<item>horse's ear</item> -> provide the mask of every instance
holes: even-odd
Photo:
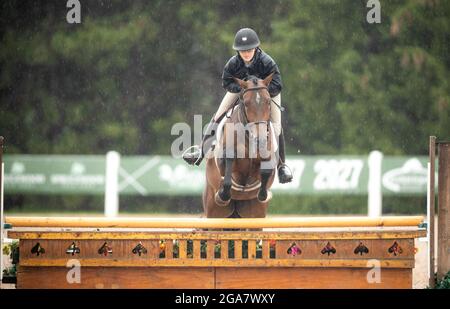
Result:
[[[241,88],[246,89],[248,87],[246,82],[243,80],[233,77],[233,78],[235,81],[235,82],[239,84]]]
[[[263,81],[264,85],[267,86],[269,85],[272,80],[274,73],[273,71],[271,74],[266,77]]]

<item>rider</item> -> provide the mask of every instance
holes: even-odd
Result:
[[[292,181],[292,173],[285,163],[285,144],[283,131],[281,125],[281,93],[282,85],[280,72],[278,67],[274,60],[259,47],[260,43],[259,39],[255,31],[249,28],[243,28],[238,31],[235,36],[233,47],[237,52],[226,64],[223,71],[222,80],[222,85],[227,91],[216,113],[213,117],[203,137],[201,145],[192,153],[184,153],[183,158],[187,163],[192,164],[199,165],[209,149],[209,145],[205,145],[215,133],[217,125],[230,108],[232,108],[239,99],[241,88],[232,77],[243,79],[251,75],[263,79],[274,72],[271,82],[267,88],[272,99],[271,106],[271,114],[270,118],[279,141],[279,150],[278,175],[280,183],[286,183]]]

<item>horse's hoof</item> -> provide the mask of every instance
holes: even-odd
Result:
[[[263,202],[267,199],[268,194],[267,190],[259,190],[257,195],[258,201]]]
[[[230,204],[231,198],[228,200],[222,200],[222,199],[219,194],[219,192],[216,192],[215,197],[215,203],[219,206],[228,206],[229,202]]]
[[[259,196],[261,195],[261,190],[259,193],[258,191],[258,195],[257,197],[258,201],[262,203],[266,203],[270,201],[272,198],[272,192],[270,191],[266,191],[266,192],[265,196]],[[264,198],[265,197],[265,200]]]

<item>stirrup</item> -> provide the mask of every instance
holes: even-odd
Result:
[[[279,175],[280,170],[282,167],[286,167],[289,170],[291,178],[290,177],[289,181],[283,182],[280,181],[280,183],[288,183],[292,181],[293,177],[293,173],[291,169],[287,164],[283,163],[281,163],[279,167],[277,169],[278,177]]]
[[[184,158],[187,153],[190,152],[191,149],[196,149],[200,154],[196,161],[193,164],[197,165],[197,163],[201,162],[202,158],[202,152],[201,154],[202,149],[200,149],[203,147],[198,145],[194,145],[192,146],[187,148],[182,154],[182,158]]]

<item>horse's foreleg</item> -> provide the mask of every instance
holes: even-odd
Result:
[[[219,191],[217,192],[216,197],[216,202],[218,205],[225,206],[230,202],[231,198],[231,189],[232,183],[231,179],[232,175],[232,170],[233,158],[226,158],[225,163],[225,174],[223,184]]]
[[[258,192],[258,196],[257,197],[260,202],[266,202],[270,200],[271,196],[269,196],[267,189],[267,185],[268,181],[272,174],[272,170],[270,169],[265,169],[261,168],[260,172],[261,180],[261,186]]]

